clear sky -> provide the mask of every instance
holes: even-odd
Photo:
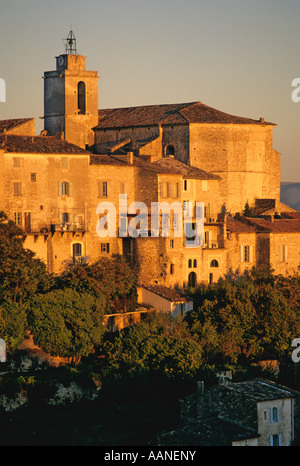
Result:
[[[257,119],[261,117],[278,124],[274,131],[274,148],[282,154],[282,181],[300,181],[300,103],[294,103],[291,98],[293,78],[300,77],[300,0],[67,0],[0,0],[0,77],[6,81],[6,103],[0,102],[0,119],[26,117],[36,117],[37,134],[43,127],[43,122],[39,117],[43,116],[43,72],[55,69],[55,57],[64,51],[63,40],[72,28],[76,36],[78,53],[87,56],[87,69],[99,71],[99,108],[199,101],[228,113]]]

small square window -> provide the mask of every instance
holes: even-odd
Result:
[[[101,243],[101,252],[104,252],[109,253],[110,248],[109,245],[110,247],[109,243]]]

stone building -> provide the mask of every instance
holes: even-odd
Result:
[[[157,442],[159,446],[288,446],[293,444],[295,437],[295,425],[294,420],[295,408],[299,401],[299,393],[295,391],[265,379],[255,379],[250,381],[233,383],[225,380],[216,385],[206,389],[203,382],[198,382],[196,393],[180,400],[180,424],[169,431],[163,432],[158,435]]]
[[[34,119],[0,120],[0,208],[24,230],[24,246],[31,249],[46,262],[50,272],[60,273],[69,262],[92,262],[103,256],[114,254],[124,255],[138,271],[139,285],[156,285],[184,290],[201,282],[213,283],[230,271],[243,271],[250,268],[272,266],[277,273],[298,273],[300,257],[300,229],[299,218],[290,216],[296,211],[280,202],[280,156],[272,146],[273,123],[230,115],[198,102],[110,109],[98,109],[98,72],[86,70],[86,57],[67,52],[56,57],[56,70],[44,72],[44,131],[36,137]],[[169,235],[163,234],[163,211],[159,212],[156,234],[151,223],[154,203],[179,204],[182,211],[170,210]],[[199,243],[190,243],[185,231],[185,212],[190,214],[189,226],[195,227],[198,208],[202,208],[203,234]],[[108,231],[99,235],[99,225],[103,224],[108,211],[104,205],[115,207],[114,232]],[[244,217],[242,212],[247,202],[252,210],[252,218]],[[141,214],[141,206],[146,206],[147,214]],[[132,225],[137,235],[130,234]],[[179,226],[183,234],[175,234]]]

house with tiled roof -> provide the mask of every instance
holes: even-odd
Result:
[[[233,382],[221,379],[217,385],[206,387],[203,381],[197,383],[197,391],[191,395],[181,399],[179,403],[180,409],[180,425],[175,426],[167,431],[161,432],[157,437],[157,445],[162,446],[280,446],[289,446],[293,444],[295,437],[299,435],[297,423],[295,429],[295,410],[299,410],[300,393],[269,380],[265,379],[255,379],[242,382]]]
[[[11,119],[1,120],[0,123],[0,134],[4,133],[9,134],[21,135],[26,136],[34,136],[35,134],[35,119],[33,118],[19,118],[17,119]]]

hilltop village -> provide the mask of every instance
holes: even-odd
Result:
[[[193,374],[220,355],[214,345],[219,323],[211,320],[220,312],[220,322],[227,322],[229,330],[224,340],[224,354],[236,362],[237,345],[242,359],[256,353],[256,357],[280,354],[287,351],[286,342],[298,324],[296,309],[299,301],[297,283],[289,295],[290,313],[286,302],[270,295],[271,284],[252,289],[248,282],[235,303],[241,315],[240,322],[228,319],[231,303],[220,310],[215,300],[201,302],[206,310],[207,346],[204,338],[184,338],[187,327],[174,326],[171,333],[168,324],[147,323],[134,335],[131,324],[143,314],[155,309],[171,316],[186,316],[193,308],[192,291],[202,284],[212,285],[230,274],[272,270],[277,276],[294,277],[300,272],[300,213],[280,201],[280,155],[273,146],[273,130],[277,124],[259,118],[253,119],[232,115],[210,107],[200,101],[121,108],[98,109],[99,72],[86,70],[86,58],[71,47],[57,57],[55,69],[44,73],[44,129],[37,136],[34,117],[0,120],[0,221],[11,220],[19,229],[17,235],[24,249],[31,251],[45,264],[49,274],[58,277],[71,266],[96,264],[102,258],[119,261],[120,267],[134,269],[137,277],[137,308],[127,313],[126,305],[114,315],[104,315],[106,328],[116,335],[116,347],[108,336],[99,355],[93,353],[97,365],[111,363],[129,376],[129,387],[114,375],[125,391],[116,395],[118,403],[124,398],[125,414],[104,396],[99,412],[104,426],[110,427],[111,418],[115,424],[111,442],[121,417],[128,422],[127,405],[132,372],[145,377],[149,398],[134,388],[131,415],[140,421],[146,402],[151,426],[154,408],[156,444],[161,446],[178,445],[290,445],[296,438],[299,444],[299,392],[265,380],[233,382],[230,371],[215,372],[219,382],[211,387],[199,379],[193,394],[179,400],[179,423],[163,431],[157,420],[173,411],[169,407],[172,378],[167,383],[165,406],[152,407],[153,385],[147,383],[145,368],[154,361],[154,376],[160,396],[163,388],[155,370],[162,365],[165,373]],[[57,316],[49,318],[48,327],[40,323],[48,311],[41,295],[33,303],[40,312],[33,313],[39,334],[54,333],[51,326]],[[56,289],[58,296],[67,297],[77,310],[88,312],[89,303],[84,307],[85,294],[75,307],[67,281],[67,291]],[[135,336],[146,354],[126,358],[126,343],[131,350]],[[266,301],[271,310],[264,321],[265,327],[255,329],[251,319],[258,320]],[[277,337],[263,334],[277,330],[278,323],[283,340],[273,352],[272,344]],[[199,315],[193,314],[190,323],[194,333],[202,336]],[[96,323],[97,343],[100,325],[93,315],[83,333],[85,337]],[[62,324],[76,341],[77,321]],[[18,348],[36,350],[31,333]],[[95,442],[106,442],[105,428],[98,439],[99,418],[95,419]],[[26,375],[18,386],[25,384],[21,398],[34,380]],[[234,331],[245,323],[247,335],[240,340]],[[23,307],[12,298],[11,309],[15,314]],[[60,362],[64,359],[57,349],[61,343],[58,337],[53,346]],[[254,293],[245,310],[241,297],[250,294]],[[8,438],[11,421],[9,413],[3,434]],[[155,362],[154,353],[163,354],[165,349],[167,355],[163,361]],[[129,331],[122,341],[115,331],[125,328]],[[199,216],[202,228],[200,237],[195,233]],[[141,427],[131,426],[134,437],[142,432]],[[33,428],[28,420],[33,439],[40,428]],[[131,432],[120,423],[122,435]],[[49,293],[56,309],[56,294]],[[153,228],[154,206],[160,206],[155,212],[156,224]],[[112,208],[114,213],[111,218],[107,212]],[[45,347],[51,346],[46,337]],[[139,358],[135,368],[134,357]],[[42,390],[48,384],[42,381]]]
[[[86,57],[72,53],[66,53],[56,57],[56,70],[44,72],[44,129],[38,137],[35,133],[35,120],[31,118],[0,120],[0,207],[24,232],[24,247],[34,251],[47,265],[49,272],[60,273],[67,262],[91,263],[100,257],[121,254],[137,267],[142,301],[147,301],[148,291],[160,295],[175,290],[181,292],[202,282],[213,283],[230,271],[269,267],[279,274],[293,274],[299,270],[300,240],[300,213],[280,202],[280,154],[273,148],[272,135],[275,124],[261,117],[256,120],[227,114],[199,102],[105,109],[98,109],[98,72],[86,70]],[[147,206],[150,218],[152,203],[181,203],[183,214],[188,207],[192,223],[196,215],[196,203],[203,205],[204,231],[201,245],[190,246],[184,232],[179,236],[174,233],[179,224],[183,223],[183,215],[170,211],[170,235],[121,235],[118,228],[122,214],[119,210],[119,194],[126,194],[127,205],[142,203]],[[99,237],[96,230],[100,215],[96,209],[100,202],[110,202],[116,207],[117,227],[115,236]],[[123,220],[128,223],[137,211],[128,214]]]

